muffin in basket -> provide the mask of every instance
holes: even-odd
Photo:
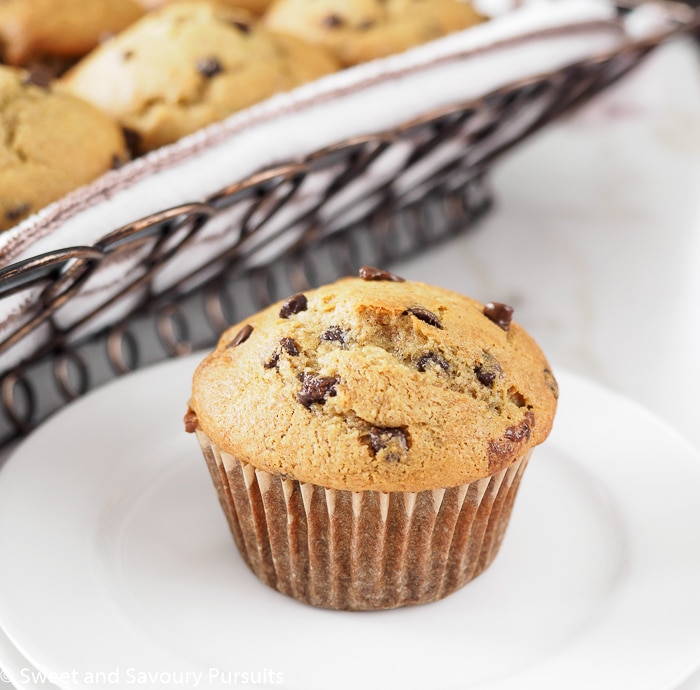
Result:
[[[90,182],[109,170],[124,163],[128,158],[122,130],[106,115],[89,104],[71,96],[34,84],[30,72],[0,65],[0,231],[8,229],[26,217],[75,188]]]
[[[337,70],[339,66],[336,60],[321,47],[310,45],[295,37],[275,33],[262,26],[250,12],[220,2],[176,2],[153,11],[84,58],[61,79],[61,88],[99,107],[132,132],[136,151],[142,153],[160,147],[280,92],[289,90]]]
[[[85,54],[92,49],[106,36],[122,30],[143,15],[143,9],[136,0],[1,0],[0,5],[0,60],[13,65],[26,65],[32,60],[58,56],[75,58]]]
[[[265,22],[271,29],[297,36],[311,43],[325,47],[332,51],[343,65],[352,65],[397,53],[485,21],[467,0],[371,0],[318,0],[312,3],[305,0],[274,0],[265,16]]]
[[[486,569],[499,550],[519,483],[533,447],[545,440],[552,426],[558,390],[547,361],[535,342],[511,318],[512,310],[504,304],[482,304],[444,289],[407,281],[382,270],[364,267],[359,278],[348,278],[275,304],[228,330],[194,373],[186,430],[196,433],[241,555],[263,583],[308,604],[337,609],[360,610],[385,609],[437,600],[456,590]]]

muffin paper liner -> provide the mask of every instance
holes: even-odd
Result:
[[[196,433],[235,541],[247,564],[265,584],[304,603],[332,609],[359,610],[386,609],[438,600],[455,591],[484,571],[495,558],[502,541],[520,481],[531,452],[492,476],[456,487],[415,492],[352,491],[331,489],[270,474],[221,451],[200,429]]]

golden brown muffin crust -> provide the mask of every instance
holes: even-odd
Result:
[[[0,5],[0,53],[6,63],[16,65],[25,65],[30,59],[42,56],[81,56],[93,49],[105,35],[120,31],[143,15],[143,10],[135,0],[1,0]]]
[[[265,15],[265,21],[270,28],[295,35],[312,43],[324,46],[333,51],[343,65],[352,65],[393,54],[484,21],[467,1],[454,0],[275,0]]]
[[[270,0],[221,0],[222,4],[227,4],[235,7],[242,8],[257,14],[263,14],[270,4]],[[167,4],[182,1],[180,0],[139,0],[140,4],[147,10],[152,10]]]
[[[27,216],[72,190],[95,179],[112,167],[125,162],[128,158],[121,129],[105,115],[94,107],[71,96],[36,86],[28,82],[28,74],[21,70],[0,66],[0,231],[13,226]]]
[[[556,407],[556,383],[543,353],[522,328],[510,321],[502,305],[487,306],[447,290],[413,282],[348,278],[274,305],[224,332],[215,351],[200,364],[195,374],[190,405],[203,432],[234,457],[271,472],[331,488],[355,490],[414,491],[460,485],[490,475],[508,465],[548,436]]]
[[[151,13],[110,41],[102,45],[67,73],[61,81],[63,88],[101,108],[139,136],[139,152],[145,152],[169,143],[279,92],[288,90],[336,70],[340,66],[324,49],[306,44],[294,37],[279,37],[261,25],[249,12],[222,4],[206,2],[182,2],[166,6]]]

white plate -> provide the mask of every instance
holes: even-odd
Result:
[[[62,689],[138,686],[194,687],[177,673],[203,674],[197,687],[230,687],[243,684],[301,690],[358,688],[545,690],[606,689],[665,690],[677,686],[700,661],[700,460],[687,443],[636,404],[572,375],[560,372],[561,403],[554,431],[528,468],[500,556],[482,577],[440,603],[388,612],[343,613],[312,609],[266,588],[250,573],[237,554],[194,439],[184,434],[181,422],[191,375],[199,354],[127,377],[66,408],[23,443],[0,474],[0,622],[18,650]]]
[[[0,628],[0,690],[58,690],[55,685],[49,682],[45,674],[31,665],[21,654]]]

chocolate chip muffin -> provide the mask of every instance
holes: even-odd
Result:
[[[67,73],[61,81],[63,89],[96,105],[137,135],[139,154],[171,142],[281,91],[285,91],[334,71],[338,68],[337,62],[321,48],[308,45],[293,37],[277,35],[258,24],[251,13],[221,4],[204,2],[183,2],[167,6],[148,15],[112,40],[102,45]]]
[[[347,66],[393,54],[479,23],[482,19],[469,3],[458,0],[353,0],[275,0],[266,14],[265,21],[270,28],[297,36],[315,44],[324,46],[333,51],[342,64]]]
[[[27,216],[72,190],[95,179],[111,168],[127,160],[127,155],[122,131],[110,118],[92,106],[66,94],[59,93],[30,83],[31,75],[23,70],[0,66],[0,230],[4,230],[16,224]]]
[[[522,473],[533,448],[548,437],[556,408],[557,387],[548,362],[534,341],[512,319],[512,308],[500,303],[483,304],[443,289],[405,281],[390,273],[365,266],[361,275],[292,297],[253,316],[223,334],[215,351],[203,361],[195,373],[186,427],[197,434],[238,547],[251,568],[267,584],[302,601],[333,609],[379,609],[437,600],[465,584],[488,566],[499,548]]]
[[[46,56],[82,56],[95,47],[104,36],[120,31],[143,15],[143,8],[134,0],[1,0],[0,5],[0,55],[7,64],[24,65],[34,58]]]

